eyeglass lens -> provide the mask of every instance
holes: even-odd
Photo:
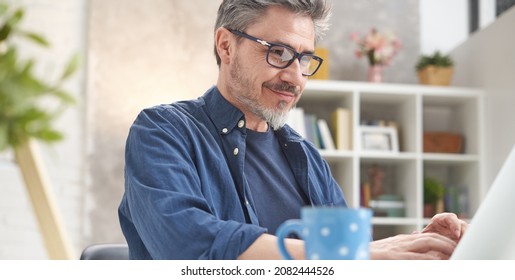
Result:
[[[270,46],[268,52],[267,58],[267,62],[273,66],[280,68],[285,68],[289,66],[293,61],[296,57],[294,51],[282,46]],[[302,74],[307,75],[312,75],[317,69],[320,63],[320,61],[314,59],[311,55],[305,54],[301,54],[300,63]]]

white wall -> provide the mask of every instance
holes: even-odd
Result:
[[[420,0],[420,45],[422,54],[430,54],[437,50],[443,53],[447,53],[459,44],[466,40],[468,36],[468,0],[455,0],[451,1],[445,0]]]
[[[430,54],[438,50],[444,53],[448,53],[469,38],[469,0],[420,0],[420,45],[422,54]],[[495,21],[495,0],[479,0],[479,29],[484,28]]]
[[[508,11],[502,14],[497,20],[473,35],[465,42],[452,51],[451,55],[455,58],[456,64],[454,80],[455,85],[481,87],[487,91],[485,98],[484,134],[485,142],[485,154],[486,186],[490,185],[511,148],[515,143],[515,131],[512,127],[515,123],[515,115],[514,111],[515,105],[515,36],[513,36],[513,28],[515,24],[515,6]]]

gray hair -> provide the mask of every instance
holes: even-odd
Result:
[[[218,28],[223,27],[229,28],[241,31],[245,31],[246,28],[254,23],[263,16],[267,9],[272,6],[276,6],[285,8],[297,14],[307,15],[311,17],[314,23],[315,38],[316,42],[322,38],[329,26],[328,21],[331,15],[331,11],[325,0],[223,0],[219,8],[215,28],[215,33]],[[215,46],[214,52],[219,66],[221,62]]]

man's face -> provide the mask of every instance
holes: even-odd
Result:
[[[259,121],[268,121],[273,128],[278,128],[285,123],[289,111],[298,101],[307,81],[307,77],[302,75],[298,59],[285,69],[274,68],[266,62],[267,47],[242,37],[241,40],[235,49],[234,56],[230,65],[228,87],[232,100],[236,100],[238,106],[246,115],[247,119]],[[306,52],[314,52],[314,42],[315,38],[313,22],[310,17],[295,14],[283,8],[271,7],[260,21],[248,27],[244,32],[250,35],[271,43],[279,43],[289,46],[299,53]]]

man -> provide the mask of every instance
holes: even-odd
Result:
[[[285,220],[299,217],[301,207],[306,205],[327,206],[346,206],[344,198],[326,163],[315,148],[290,128],[284,125],[289,111],[298,101],[309,76],[318,69],[321,60],[313,55],[316,41],[325,29],[329,9],[323,0],[224,0],[219,9],[215,32],[215,52],[219,69],[218,83],[198,99],[150,108],[142,111],[131,128],[126,147],[125,193],[119,209],[121,227],[129,245],[130,257],[134,259],[280,259],[274,230]],[[420,233],[406,234],[371,242],[370,247],[372,259],[448,259],[467,225],[449,213],[435,216],[430,224]],[[296,258],[304,258],[303,240],[289,239],[286,246]]]

